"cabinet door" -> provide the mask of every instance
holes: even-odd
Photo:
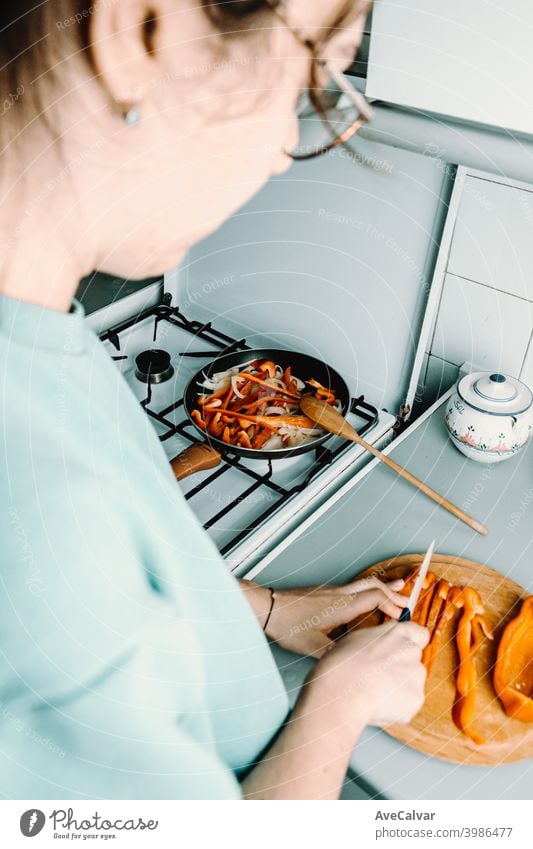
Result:
[[[461,119],[533,134],[533,98],[531,94],[533,79],[533,0],[508,0],[504,3],[481,0],[380,0],[374,7],[368,71],[367,94],[372,97],[401,105],[434,112]]]

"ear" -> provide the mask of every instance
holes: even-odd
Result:
[[[95,4],[89,23],[89,36],[91,56],[99,82],[103,86],[112,102],[121,103],[130,103],[141,100],[151,73],[150,64],[151,55],[150,42],[153,38],[153,17],[150,13],[150,7],[142,0],[119,0],[119,2],[104,2]]]
[[[89,36],[92,58],[99,81],[112,101],[126,104],[143,100],[148,88],[164,77],[166,63],[175,64],[189,60],[192,49],[199,34],[205,35],[206,21],[198,4],[176,0],[110,0],[110,2],[96,3],[89,21]]]

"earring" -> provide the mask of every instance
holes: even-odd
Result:
[[[123,101],[117,101],[117,106],[124,122],[127,127],[133,127],[140,123],[141,115],[139,104],[135,102],[133,103],[127,103]]]
[[[124,114],[124,121],[127,127],[132,127],[137,125],[140,121],[141,115],[140,111],[139,106],[135,104],[130,107]]]

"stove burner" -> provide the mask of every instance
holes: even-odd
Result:
[[[136,358],[136,376],[142,383],[159,384],[165,382],[174,375],[174,369],[171,363],[171,358],[169,353],[161,349],[152,349],[140,353]]]

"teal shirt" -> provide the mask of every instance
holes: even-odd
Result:
[[[288,711],[288,699],[267,643],[247,600],[181,495],[153,426],[81,314],[64,314],[5,297],[0,299],[0,600],[0,796],[10,798],[239,798],[238,774],[257,758],[278,730]]]

